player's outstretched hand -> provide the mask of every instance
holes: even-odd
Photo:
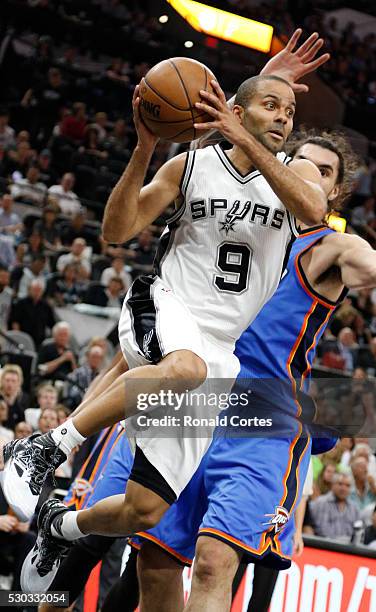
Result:
[[[217,130],[232,144],[238,144],[239,139],[247,133],[241,124],[239,118],[228,108],[224,92],[216,81],[212,80],[211,83],[214,93],[210,93],[204,90],[200,90],[200,95],[203,101],[195,104],[198,110],[205,112],[214,119],[213,121],[202,123],[195,123],[194,126],[196,130],[206,130],[210,129]]]
[[[295,50],[297,44],[302,33],[302,29],[298,28],[293,34],[289,40],[285,48],[268,61],[260,73],[263,75],[275,75],[285,79],[290,83],[295,93],[305,93],[309,91],[309,87],[305,84],[300,84],[296,82],[305,75],[315,71],[330,59],[329,53],[316,57],[324,42],[317,32],[311,34],[307,40]]]
[[[139,110],[140,103],[139,90],[139,85],[137,85],[134,91],[133,96],[132,102],[133,112],[133,117],[136,130],[138,138],[138,145],[153,151],[159,139],[159,138],[152,133],[145,125],[142,120]]]

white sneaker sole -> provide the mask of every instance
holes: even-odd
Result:
[[[32,494],[28,484],[19,476],[15,468],[13,459],[11,458],[5,465],[2,475],[2,486],[5,497],[9,505],[21,522],[25,522],[30,521],[34,514],[39,497]]]
[[[58,570],[60,563],[54,566],[52,570],[45,577],[41,577],[38,572],[35,565],[32,564],[31,559],[38,553],[34,552],[34,546],[26,557],[22,566],[20,577],[20,583],[22,591],[27,592],[46,592],[50,586]],[[38,536],[37,540],[38,546],[40,544],[42,537]]]

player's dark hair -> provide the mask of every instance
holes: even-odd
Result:
[[[307,129],[303,127],[297,132],[292,134],[289,138],[287,144],[287,152],[289,156],[294,157],[300,148],[306,144],[314,144],[330,151],[336,154],[339,160],[338,173],[336,183],[340,188],[339,194],[336,199],[328,203],[330,210],[340,210],[344,203],[351,193],[355,173],[360,164],[360,160],[353,150],[347,138],[341,132],[335,131],[320,131],[316,129]]]
[[[266,81],[276,81],[281,82],[287,85],[291,88],[290,83],[284,79],[280,77],[272,75],[256,75],[258,76],[251,77],[244,81],[239,87],[235,96],[234,105],[238,105],[246,108],[258,90],[260,83]]]

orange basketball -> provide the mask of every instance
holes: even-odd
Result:
[[[193,123],[212,121],[210,116],[197,110],[194,103],[202,101],[198,92],[202,89],[212,91],[210,81],[216,77],[204,64],[192,59],[183,57],[178,57],[165,60],[154,66],[140,82],[140,112],[142,120],[151,132],[163,139],[178,143],[192,141],[206,132],[194,130]]]

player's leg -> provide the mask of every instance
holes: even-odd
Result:
[[[231,607],[232,593],[232,582],[238,568],[241,557],[241,553],[223,542],[211,537],[201,536],[197,543],[191,593],[185,609],[188,612],[229,612]]]
[[[3,481],[3,489],[8,502],[19,517],[24,520],[29,520],[33,513],[43,484],[49,473],[66,460],[67,456],[77,444],[81,444],[85,438],[108,426],[112,425],[126,417],[136,413],[141,382],[143,394],[159,393],[161,390],[177,392],[184,392],[188,389],[198,387],[206,377],[206,364],[199,356],[188,350],[170,352],[159,364],[138,367],[128,371],[118,377],[108,390],[88,403],[83,410],[50,433],[40,436],[35,440],[17,441],[6,446],[4,450],[5,467]]]
[[[115,610],[120,610],[123,612],[132,612],[137,608],[139,600],[139,590],[137,574],[137,561],[138,551],[132,548],[123,573],[109,591],[104,600],[101,608],[101,612],[112,612]]]
[[[142,546],[138,556],[138,576],[140,591],[140,610],[143,612],[153,612],[156,610],[163,610],[163,612],[181,612],[184,607],[184,600],[182,576],[183,566],[166,553],[160,548],[149,542],[145,542]]]

